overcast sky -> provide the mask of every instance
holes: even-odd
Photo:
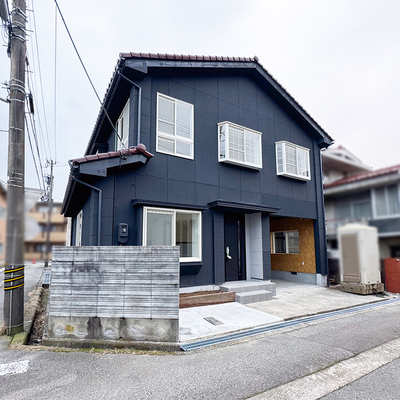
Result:
[[[144,1],[128,0],[57,0],[80,54],[97,91],[102,100],[120,52],[142,52],[259,57],[260,62],[338,144],[342,144],[368,165],[379,168],[400,163],[399,109],[400,73],[400,2],[396,0],[151,0]],[[35,116],[42,162],[49,158],[56,159],[54,196],[56,201],[62,201],[69,170],[67,160],[82,156],[94,126],[100,106],[75,53],[59,15],[57,19],[57,46],[55,46],[55,3],[51,0],[29,1],[27,7],[35,13],[36,32],[29,32],[27,47],[38,108]],[[8,105],[0,101],[0,180],[7,181],[7,155]],[[27,147],[26,186],[39,187],[29,147]],[[9,79],[9,60],[4,45],[0,50],[0,83]],[[44,117],[40,86],[38,59],[40,65],[47,125]],[[28,11],[29,29],[34,30],[33,12]],[[0,97],[5,98],[8,92],[0,87]],[[35,35],[37,39],[39,58],[37,57]],[[4,44],[4,28],[2,34]]]

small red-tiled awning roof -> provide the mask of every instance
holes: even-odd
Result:
[[[381,169],[365,172],[348,177],[323,185],[325,189],[338,186],[352,183],[387,175],[393,174],[400,173],[400,165],[393,166],[387,167]]]
[[[71,160],[73,165],[77,165],[88,162],[106,159],[118,157],[124,157],[135,154],[141,154],[145,155],[148,159],[152,158],[154,155],[146,150],[146,146],[142,144],[138,144],[137,146],[110,152],[94,154]]]
[[[118,165],[128,165],[134,163],[141,163],[145,164],[149,159],[153,157],[153,154],[147,151],[145,145],[139,143],[137,146],[115,151],[90,155],[68,161],[70,162],[71,170],[64,198],[61,213],[68,217],[73,215],[68,215],[72,196],[79,174],[93,175],[99,177],[105,177],[107,174],[107,169],[112,168]]]

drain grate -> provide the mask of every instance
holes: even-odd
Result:
[[[213,325],[221,325],[224,323],[222,322],[217,319],[213,317],[204,317],[204,321],[205,320]]]

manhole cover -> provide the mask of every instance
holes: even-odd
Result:
[[[214,325],[220,325],[224,323],[222,322],[217,319],[213,317],[204,317],[205,320],[210,323]]]

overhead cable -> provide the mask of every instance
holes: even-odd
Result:
[[[113,130],[120,140],[122,141],[121,137],[118,133],[114,125],[103,104],[99,96],[89,75],[83,62],[75,44],[69,30],[62,13],[59,6],[57,2],[57,0],[54,0],[59,13],[67,32],[75,51],[78,57],[87,77],[92,87],[101,106],[101,107],[105,114],[113,129]]]

